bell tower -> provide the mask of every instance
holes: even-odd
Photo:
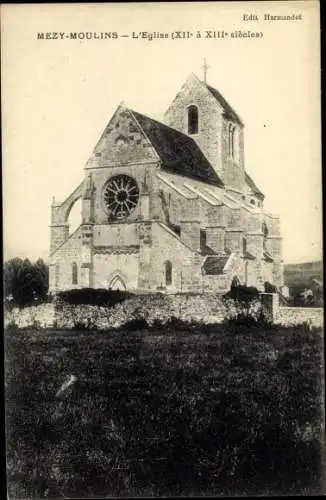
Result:
[[[225,186],[242,192],[245,184],[244,159],[243,132],[244,125],[239,117],[219,92],[207,83],[207,74],[208,66],[205,59],[203,67],[204,74],[204,81],[199,80],[192,72],[189,76],[165,114],[165,124],[187,135],[196,142]]]

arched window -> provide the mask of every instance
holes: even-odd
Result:
[[[172,283],[172,264],[170,261],[166,261],[164,264],[165,268],[165,284],[167,285],[171,285]]]
[[[72,284],[74,285],[78,284],[78,267],[76,262],[73,262],[72,265]]]
[[[188,134],[197,134],[198,132],[198,110],[197,106],[193,105],[190,105],[188,109]]]
[[[255,200],[253,199],[251,199],[250,202],[252,205],[255,205]]]

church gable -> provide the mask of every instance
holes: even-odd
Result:
[[[152,145],[137,122],[131,111],[121,106],[119,106],[103,133],[99,141],[94,149],[91,157],[87,163],[86,168],[109,167],[132,164],[157,162],[158,157]]]

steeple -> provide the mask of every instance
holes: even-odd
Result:
[[[207,71],[209,67],[207,64],[206,59],[205,57],[204,59],[204,63],[202,67],[202,68],[204,72],[204,82],[206,85],[207,81]]]

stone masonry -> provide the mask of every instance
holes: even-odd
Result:
[[[168,294],[192,292],[201,293],[217,293],[228,290],[233,279],[262,289],[265,280],[280,288],[283,284],[282,243],[279,218],[264,211],[264,196],[244,169],[244,123],[218,91],[191,74],[166,112],[164,124],[120,105],[106,127],[85,167],[84,180],[63,203],[53,202],[51,211],[50,290],[53,294],[60,290],[89,287],[100,288],[125,289],[135,292],[162,292]],[[73,234],[69,234],[69,212],[78,199],[82,200],[82,222]]]

